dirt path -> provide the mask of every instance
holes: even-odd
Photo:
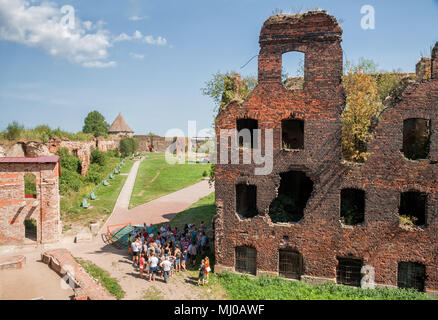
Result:
[[[74,293],[70,287],[61,283],[62,279],[44,263],[37,261],[37,257],[33,256],[29,260],[29,257],[21,270],[0,270],[0,300],[28,300],[40,298],[46,300],[70,300]]]
[[[124,299],[129,300],[199,300],[220,299],[224,297],[223,292],[219,292],[205,287],[198,287],[196,284],[196,272],[181,272],[169,279],[168,285],[161,279],[157,278],[155,282],[150,282],[145,279],[140,279],[138,270],[132,266],[132,262],[128,256],[127,249],[118,249],[110,245],[101,246],[100,241],[96,243],[83,244],[70,249],[74,256],[89,260],[109,272],[112,277],[116,278],[126,294]]]

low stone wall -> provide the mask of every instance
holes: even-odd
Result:
[[[18,142],[10,145],[6,144],[0,145],[0,157],[29,157],[48,156],[52,155],[49,149],[48,145],[37,142],[32,141],[30,142]]]
[[[113,296],[109,294],[107,290],[93,280],[90,276],[74,259],[70,252],[65,249],[57,249],[55,250],[47,251],[42,254],[41,260],[65,279],[68,279],[69,284],[72,286],[75,293],[75,300],[116,300]]]
[[[117,137],[110,137],[114,139],[109,140],[97,139],[96,142],[96,147],[102,152],[106,152],[110,150],[114,150],[119,148],[120,144],[120,139]]]
[[[17,256],[4,257],[0,258],[0,270],[15,269],[22,269],[23,266],[26,262],[26,257],[23,255],[15,255]]]

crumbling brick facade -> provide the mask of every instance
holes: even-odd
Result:
[[[99,146],[99,144],[96,140],[88,141],[79,141],[61,140],[57,138],[53,138],[49,143],[49,149],[51,153],[56,154],[59,148],[67,148],[71,154],[75,155],[81,162],[81,175],[86,176],[89,167],[91,163],[91,150]]]
[[[25,158],[0,158],[0,245],[22,244],[25,240],[25,219],[36,219],[37,236],[35,240],[39,243],[52,243],[58,241],[61,232],[60,215],[60,206],[59,189],[58,184],[60,171],[59,162],[59,157],[53,157]],[[31,198],[25,197],[25,187],[24,174],[33,174],[36,179],[36,196]]]
[[[265,145],[264,130],[273,128],[273,172],[268,175],[254,175],[255,164],[221,164],[219,144],[215,177],[217,216],[215,227],[216,271],[236,269],[237,247],[246,246],[256,249],[256,273],[280,274],[280,250],[289,249],[302,255],[301,280],[336,281],[340,258],[353,257],[374,268],[376,285],[398,286],[398,267],[400,262],[416,262],[425,265],[425,290],[438,292],[438,125],[438,109],[437,44],[432,55],[432,79],[411,83],[397,99],[381,115],[372,140],[368,145],[369,159],[363,164],[346,163],[342,158],[341,137],[342,130],[341,115],[345,105],[345,95],[342,83],[343,64],[342,31],[336,20],[321,10],[300,15],[280,15],[269,18],[261,28],[258,85],[244,102],[233,101],[220,112],[216,120],[216,135],[220,137],[220,129],[234,129],[238,119],[256,119],[262,134],[262,151]],[[269,208],[279,191],[281,174],[290,171],[301,171],[313,182],[313,190],[306,204],[301,220],[291,223],[273,223],[269,214]],[[403,153],[403,122],[410,118],[423,118],[431,121],[430,151],[427,159],[414,161],[406,159]],[[401,192],[415,191],[427,193],[426,225],[408,230],[400,227],[399,212]],[[287,91],[282,84],[282,54],[290,51],[299,51],[305,54],[304,90]],[[345,189],[358,189],[365,192],[364,222],[356,225],[345,225],[341,219],[341,192]],[[282,143],[282,122],[285,118],[304,121],[304,149],[286,150]],[[256,201],[257,213],[254,217],[244,218],[236,213],[236,187],[239,183],[256,186]]]
[[[141,152],[149,152],[149,146],[152,146],[152,151],[154,152],[165,153],[168,148],[175,142],[177,138],[172,139],[168,139],[168,141],[166,141],[166,137],[154,135],[136,135],[132,136],[139,142],[139,147],[138,151]],[[184,138],[184,139],[186,146],[188,142],[187,138]]]

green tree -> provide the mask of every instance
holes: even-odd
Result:
[[[416,77],[413,75],[407,75],[400,72],[400,70],[395,70],[391,72],[382,71],[378,74],[376,78],[378,89],[379,95],[382,102],[385,102],[386,98],[390,96],[397,95],[401,86],[403,87],[404,83],[408,80],[412,80]]]
[[[109,124],[106,122],[104,116],[97,111],[91,111],[87,116],[84,121],[83,132],[86,133],[92,134],[96,137],[102,136],[106,136],[108,133]]]
[[[378,91],[378,87],[374,77],[370,74],[366,73],[360,68],[351,68],[344,76],[343,83],[346,90],[347,97],[346,106],[342,115],[342,139],[343,155],[346,160],[357,162],[365,162],[367,155],[367,141],[371,138],[370,127],[373,118],[377,117],[381,109],[381,102]]]
[[[24,130],[24,126],[19,124],[17,121],[15,121],[8,125],[8,126],[6,130],[6,139],[7,139],[11,141],[19,139]]]
[[[102,152],[98,149],[96,148],[92,150],[91,155],[91,163],[93,164],[97,164],[100,166],[105,166],[107,158],[107,155],[103,152]]]
[[[209,81],[205,82],[205,87],[200,89],[203,94],[212,98],[215,104],[214,115],[216,116],[219,111],[233,99],[245,99],[257,85],[257,78],[249,76],[242,79],[240,75],[234,72],[221,73],[217,72]]]
[[[352,62],[354,61],[347,60],[344,65],[344,74],[358,72],[374,75],[378,73],[378,64],[371,59],[367,59],[363,57],[360,57],[357,63]]]
[[[138,141],[134,138],[125,138],[120,141],[120,151],[123,157],[129,156],[130,155],[134,153],[138,150],[139,145]]]

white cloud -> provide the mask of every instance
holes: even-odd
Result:
[[[147,19],[147,16],[138,16],[135,15],[128,18],[130,19],[128,20],[133,21],[139,21]]]
[[[66,6],[59,8],[57,4],[49,0],[36,1],[32,0],[0,0],[0,40],[20,43],[28,46],[40,48],[52,56],[72,62],[88,68],[105,68],[117,66],[116,61],[109,61],[108,49],[116,42],[139,40],[151,45],[166,46],[168,41],[159,35],[156,39],[150,35],[144,36],[138,29],[131,35],[123,33],[116,37],[104,28],[105,22],[100,20],[94,23],[90,21],[81,21],[79,17],[75,15],[74,7]]]
[[[129,41],[136,40],[144,38],[143,37],[142,33],[140,31],[136,30],[133,34],[134,35],[130,36],[125,33],[123,33],[118,36],[113,40],[114,42]]]
[[[167,40],[164,38],[160,36],[156,39],[155,40],[153,36],[147,35],[144,39],[145,42],[149,44],[156,45],[165,46],[167,44]]]
[[[146,55],[142,54],[133,53],[131,51],[130,56],[133,58],[139,60],[143,60],[145,56]]]
[[[133,35],[133,38],[136,39],[141,39],[143,36],[141,32],[137,30],[136,30]]]
[[[33,5],[29,2],[24,0],[0,0],[0,40],[10,41],[20,43],[29,46],[41,48],[51,55],[87,67],[111,67],[117,64],[113,61],[107,61],[108,57],[108,48],[112,46],[109,32],[103,29],[103,24],[102,20],[95,24],[89,21],[82,22],[73,12],[73,24],[65,23],[66,12],[62,13],[60,9],[53,2],[43,1],[42,3]]]
[[[131,37],[125,33],[123,33],[121,34],[115,38],[114,39],[113,41],[115,42],[128,41],[132,40],[132,37]]]
[[[167,40],[159,35],[156,39],[154,37],[150,35],[145,36],[144,37],[140,31],[136,30],[133,34],[134,35],[130,36],[125,33],[123,33],[116,37],[113,41],[116,42],[127,41],[138,40],[142,39],[145,43],[147,43],[151,45],[156,45],[163,46],[167,45]]]
[[[101,68],[114,67],[118,64],[114,61],[105,62],[99,61],[89,61],[91,62],[87,62],[83,63],[84,68],[85,67],[96,68]]]

